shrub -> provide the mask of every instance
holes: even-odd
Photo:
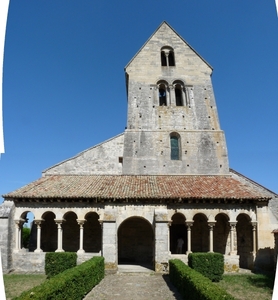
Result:
[[[231,300],[236,300],[224,290],[212,283],[209,279],[198,272],[192,269],[181,261],[177,259],[169,260],[170,273],[169,271],[170,280],[176,287],[183,297],[188,300],[224,300],[222,299]]]
[[[224,258],[222,254],[218,253],[190,253],[188,257],[188,265],[193,269],[199,272],[210,279],[211,280],[216,282],[220,281],[223,277],[224,269]]]
[[[72,252],[58,252],[52,253],[46,253],[45,258],[45,273],[47,276],[47,278],[50,278],[68,269],[75,267],[77,263],[77,254]]]
[[[104,257],[94,257],[87,261],[82,264],[75,267],[67,270],[47,280],[40,285],[22,293],[19,297],[13,299],[16,300],[27,300],[31,299],[36,300],[49,300],[53,299],[58,300],[79,300],[83,299],[86,294],[96,285],[103,279],[104,275]]]
[[[29,227],[25,226],[22,229],[22,241],[23,247],[28,249],[29,248],[29,244],[31,231]]]

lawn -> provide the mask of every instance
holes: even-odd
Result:
[[[238,300],[271,300],[272,296],[274,281],[274,276],[268,276],[257,274],[233,274],[229,275],[224,275],[222,280],[218,283],[215,283],[224,289]]]
[[[274,281],[274,277],[255,274],[235,274],[231,275],[224,275],[223,280],[218,283],[215,283],[223,288],[232,295],[238,300],[271,300]],[[20,275],[12,274],[10,275],[4,275],[4,281],[6,293],[7,300],[10,300],[14,297],[19,296],[22,292],[42,283],[46,279],[46,275],[31,274],[33,275]]]
[[[46,275],[36,274],[29,275],[25,274],[7,274],[9,275],[4,275],[4,282],[7,300],[11,300],[13,298],[20,295],[22,292],[42,283],[46,278]]]

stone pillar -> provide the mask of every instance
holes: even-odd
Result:
[[[117,233],[116,221],[114,220],[103,220],[102,227],[103,227],[102,236],[102,254],[105,260],[105,268],[106,270],[115,271],[117,270]]]
[[[85,253],[85,252],[83,248],[83,236],[84,232],[83,228],[84,230],[83,226],[86,220],[77,220],[78,223],[80,227],[80,232],[79,247],[79,251],[78,249],[77,253]]]
[[[41,219],[39,220],[34,220],[35,225],[36,223],[37,229],[37,247],[35,251],[34,252],[38,253],[43,252],[41,248],[41,223],[43,220]]]
[[[253,255],[256,255],[257,249],[257,237],[256,239],[257,235],[257,222],[251,222],[252,226],[253,236]]]
[[[155,213],[155,271],[158,272],[164,272],[168,271],[168,263],[170,254],[169,247],[169,226],[168,213],[166,209],[162,209],[160,210],[156,210]]]
[[[63,234],[62,230],[63,230],[61,225],[62,225],[63,220],[55,220],[55,221],[57,225],[58,235],[57,233],[58,239],[57,244],[58,246],[56,251],[54,252],[64,252],[62,242],[62,232]]]
[[[236,253],[234,245],[234,237],[236,222],[230,222],[230,251],[229,255],[235,255]]]
[[[213,252],[213,227],[215,226],[215,222],[208,222],[209,230],[210,228],[209,239],[209,252]]]
[[[19,252],[21,249],[21,233],[22,225],[24,224],[25,220],[21,219],[17,220],[15,220],[16,227],[15,234],[15,245],[14,252]]]
[[[186,253],[187,255],[192,252],[191,249],[191,227],[193,226],[193,222],[192,221],[190,222],[185,222],[187,227],[187,249]]]

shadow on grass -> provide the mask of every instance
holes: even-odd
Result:
[[[251,275],[247,277],[248,281],[251,285],[253,285],[257,287],[265,288],[266,287],[270,289],[273,289],[274,285],[275,276],[273,275],[267,275],[257,274],[255,275]]]

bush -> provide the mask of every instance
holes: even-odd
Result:
[[[93,257],[93,258],[76,267],[67,270],[47,280],[40,285],[33,288],[28,291],[23,292],[20,296],[13,300],[27,300],[31,299],[38,300],[49,300],[53,299],[58,300],[79,300],[83,299],[86,294],[96,285],[104,278],[104,257]]]
[[[24,226],[22,229],[22,241],[23,247],[27,249],[29,248],[29,244],[31,231],[29,227]]]
[[[53,253],[46,253],[45,258],[45,273],[47,276],[47,278],[50,278],[68,269],[75,267],[77,263],[77,254],[72,252],[57,252]]]
[[[192,269],[181,261],[177,259],[169,261],[170,270],[169,274],[171,282],[173,283],[184,298],[188,300],[224,300],[222,299],[231,300],[236,300],[224,290],[214,284],[207,278],[195,270]]]
[[[188,257],[188,265],[193,269],[199,272],[211,280],[216,282],[220,281],[223,277],[224,269],[224,258],[222,254],[218,253],[190,253]]]

